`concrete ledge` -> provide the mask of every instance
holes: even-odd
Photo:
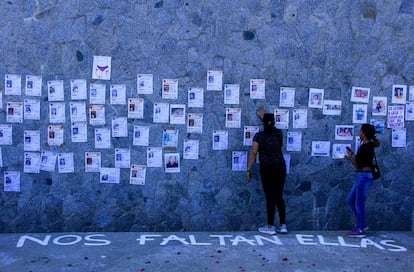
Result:
[[[382,231],[370,232],[362,239],[346,237],[346,231],[295,231],[285,235],[265,235],[258,232],[223,232],[131,233],[66,233],[0,234],[0,271],[181,271],[349,271],[414,271],[414,232],[386,232]]]

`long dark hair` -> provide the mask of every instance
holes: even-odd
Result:
[[[364,124],[361,126],[361,130],[365,136],[366,136],[368,140],[374,144],[374,147],[378,147],[380,146],[380,142],[376,137],[376,130],[374,126],[370,124]]]
[[[262,120],[263,121],[264,131],[267,133],[271,133],[273,130],[275,125],[275,121],[274,114],[269,113],[265,113]]]

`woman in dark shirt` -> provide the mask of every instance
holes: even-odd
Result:
[[[275,121],[274,114],[270,113],[264,113],[264,108],[262,107],[258,110],[258,115],[263,121],[264,130],[256,133],[253,139],[253,143],[249,157],[247,175],[248,181],[252,180],[251,172],[258,153],[259,155],[260,168],[259,166],[261,180],[266,200],[267,224],[264,226],[258,229],[260,232],[273,235],[277,232],[284,234],[288,233],[286,225],[286,206],[283,197],[283,193],[286,177],[286,165],[282,150],[283,139],[282,130],[275,128]],[[276,230],[274,223],[276,207],[277,207],[279,216],[279,222],[280,228]]]
[[[380,142],[376,139],[374,126],[369,124],[362,124],[360,132],[360,139],[362,143],[354,157],[350,149],[347,150],[347,155],[344,159],[350,160],[356,169],[356,175],[355,182],[347,198],[347,201],[351,208],[356,219],[357,224],[355,229],[348,233],[348,236],[353,237],[366,237],[365,232],[368,228],[366,224],[365,211],[365,204],[368,190],[373,182],[373,177],[371,169],[372,163],[374,156],[374,148],[379,146]]]

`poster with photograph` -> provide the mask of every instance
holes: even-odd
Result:
[[[70,81],[71,89],[71,100],[86,100],[87,98],[87,80],[85,79],[73,79]]]
[[[65,102],[53,102],[49,103],[49,119],[50,123],[54,124],[59,123],[65,123],[66,121],[66,111]]]
[[[295,99],[295,88],[287,87],[281,87],[280,90],[280,97],[279,106],[282,107],[294,107]]]
[[[224,104],[239,104],[240,92],[240,85],[238,84],[224,84]]]
[[[405,120],[408,121],[413,121],[414,119],[414,102],[407,102],[406,105],[406,111]]]
[[[276,109],[274,110],[275,120],[275,127],[281,129],[288,129],[289,127],[289,109]]]
[[[373,96],[372,105],[372,115],[375,116],[386,116],[387,112],[387,97],[383,96]]]
[[[183,143],[183,159],[188,159],[195,160],[199,159],[199,140],[195,140],[185,139]]]
[[[53,102],[64,101],[64,84],[63,80],[50,80],[52,81],[47,81],[48,99],[49,102]]]
[[[40,152],[24,152],[24,165],[23,169],[24,173],[40,173],[40,161],[41,159]]]
[[[311,108],[321,108],[321,110],[323,106],[324,94],[324,89],[313,88],[309,88],[309,94],[308,107]]]
[[[232,171],[245,171],[247,170],[247,166],[248,152],[246,151],[233,151],[232,154]]]
[[[312,141],[312,148],[311,155],[314,156],[330,156],[330,142],[328,141]]]
[[[128,98],[128,118],[133,119],[143,119],[144,117],[144,99],[142,98]]]
[[[160,147],[148,147],[147,150],[146,154],[147,160],[147,167],[162,167],[163,158],[162,155],[162,148]]]
[[[22,123],[23,121],[23,102],[7,102],[7,112],[6,121],[9,123]]]
[[[42,92],[42,76],[34,75],[26,75],[25,95],[28,96],[33,96],[40,97]]]
[[[170,124],[185,124],[186,122],[186,108],[185,104],[170,104]]]
[[[111,148],[111,131],[109,128],[103,127],[101,128],[95,128],[95,148],[98,149],[106,149]]]
[[[406,132],[406,128],[393,128],[392,131],[392,147],[401,147],[405,148],[407,145]]]
[[[177,99],[178,97],[178,79],[163,79],[162,82],[162,99]]]
[[[244,126],[243,143],[244,146],[252,146],[253,142],[254,135],[259,132],[259,126]]]
[[[209,70],[207,72],[207,90],[214,91],[222,91],[222,85],[223,85],[222,81],[223,75],[223,71],[219,71]]]
[[[335,140],[353,140],[354,136],[354,126],[350,125],[336,125],[335,128]]]
[[[405,85],[393,85],[392,88],[392,98],[391,103],[396,104],[405,104],[407,99],[407,86]]]
[[[200,108],[204,107],[204,89],[202,88],[189,88],[188,91],[188,107],[191,108]]]
[[[118,168],[130,168],[130,159],[131,161],[130,149],[128,148],[115,148],[115,167]]]
[[[20,187],[20,181],[21,183],[20,176],[20,172],[18,171],[5,171],[4,174],[4,191],[7,192],[20,192],[21,188]]]
[[[41,153],[40,170],[42,171],[53,172],[55,171],[56,157],[56,153],[52,152],[54,151],[42,150]]]
[[[100,183],[106,183],[115,184],[119,184],[120,182],[120,168],[117,168],[101,167],[99,173],[100,171]]]
[[[414,101],[414,85],[410,85],[408,88],[408,100],[410,101]]]
[[[112,120],[112,136],[113,138],[128,137],[128,130],[127,117],[113,117]]]
[[[126,103],[126,85],[124,84],[111,84],[110,87],[110,104],[115,105],[125,105]]]
[[[137,74],[137,94],[153,94],[153,75],[151,74]]]
[[[89,100],[89,104],[106,104],[106,85],[101,83],[93,83],[91,84],[90,85]]]
[[[159,102],[155,102],[153,108],[153,122],[156,123],[169,123],[169,103]]]
[[[342,101],[340,100],[324,100],[323,109],[323,114],[326,115],[332,115],[339,116],[341,115],[342,107]]]
[[[49,125],[47,134],[48,132],[47,144],[50,146],[62,146],[64,143],[64,126],[62,125]]]
[[[165,173],[179,173],[180,171],[180,157],[179,153],[167,153],[163,155],[165,156],[164,157]]]
[[[86,102],[84,101],[72,101],[74,102],[70,102],[70,116],[71,122],[85,122],[87,121],[86,106]]]
[[[164,149],[176,150],[178,145],[178,139],[179,133],[178,129],[174,128],[168,128],[163,130],[163,134],[162,147]]]
[[[0,124],[0,145],[12,145],[12,125],[10,124]]]
[[[371,119],[369,123],[375,127],[375,132],[378,134],[384,134],[385,130],[385,120],[383,119]]]
[[[36,99],[38,98],[34,99],[24,99],[24,119],[27,120],[40,120],[40,99]]]
[[[240,128],[241,126],[241,108],[226,108],[226,116],[225,127],[228,128]]]
[[[148,126],[139,126],[135,125],[134,127],[133,134],[133,145],[136,146],[148,146],[149,144],[149,131],[150,127]]]
[[[89,124],[93,126],[104,125],[105,125],[105,105],[89,105]]]
[[[287,146],[286,144],[287,151],[292,152],[297,152],[302,150],[302,131],[290,131],[288,132],[287,133]]]
[[[74,171],[74,160],[72,151],[67,153],[58,153],[57,157],[58,167],[58,172],[61,173],[73,173]]]
[[[40,131],[38,130],[25,130],[23,134],[24,136],[24,151],[40,151]]]
[[[80,143],[81,142],[87,142],[87,123],[85,122],[73,122],[75,123],[71,123],[71,139],[73,143],[76,142]]]
[[[228,132],[223,130],[214,130],[213,133],[212,137],[214,138],[212,140],[213,144],[212,149],[215,150],[227,150],[228,148]]]
[[[362,123],[367,123],[367,104],[353,104],[353,123],[364,124]]]
[[[370,88],[358,87],[352,87],[351,94],[351,102],[366,103],[370,102],[369,101],[370,93]]]
[[[351,149],[351,144],[333,144],[332,153],[332,158],[335,159],[344,159],[347,154],[347,148]]]
[[[298,128],[307,128],[308,110],[306,109],[293,109],[293,128],[297,129]]]
[[[265,99],[265,84],[266,80],[264,79],[251,79],[250,82],[250,99]]]
[[[388,106],[388,118],[387,125],[388,123],[388,128],[404,128],[405,126],[404,117],[405,109],[404,105],[397,105],[395,106]]]
[[[111,57],[109,56],[95,56],[94,55],[93,60],[92,79],[105,80],[110,80],[111,78]]]
[[[187,133],[195,133],[202,134],[203,128],[203,114],[201,113],[188,113],[187,118],[188,119],[187,124]]]
[[[21,84],[21,76],[16,74],[6,74],[5,77],[5,95],[11,95],[20,96],[22,87]]]
[[[101,152],[85,152],[85,172],[100,172],[101,164]]]
[[[144,165],[131,165],[130,172],[130,179],[129,184],[136,185],[145,185],[146,177],[146,171],[147,167]]]

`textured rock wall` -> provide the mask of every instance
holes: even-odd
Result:
[[[345,198],[353,183],[352,167],[346,160],[311,156],[312,141],[328,141],[335,144],[335,125],[355,125],[356,133],[361,125],[352,123],[351,87],[358,86],[370,88],[372,96],[386,96],[391,106],[393,84],[414,85],[413,1],[332,0],[196,1],[167,0],[163,1],[124,0],[41,0],[37,1],[10,0],[1,2],[0,15],[0,75],[21,74],[23,87],[26,75],[42,75],[41,120],[25,120],[21,123],[13,123],[13,144],[1,146],[3,163],[1,177],[7,171],[21,171],[21,192],[4,192],[4,184],[0,182],[0,232],[100,231],[176,231],[253,230],[265,221],[264,199],[256,167],[254,171],[254,183],[247,184],[244,171],[232,171],[232,151],[248,151],[249,147],[243,145],[243,126],[260,124],[254,111],[263,104],[268,112],[279,107],[279,89],[284,86],[297,88],[294,109],[308,109],[308,129],[293,129],[291,119],[287,131],[303,131],[302,150],[298,152],[284,152],[291,155],[291,169],[286,182],[287,221],[290,229],[347,229],[352,227],[352,217]],[[205,88],[203,108],[187,108],[187,112],[204,114],[203,134],[186,133],[186,125],[174,125],[179,131],[178,152],[182,155],[183,139],[200,139],[199,160],[181,160],[181,173],[165,173],[163,168],[147,168],[146,185],[129,185],[129,169],[121,169],[120,184],[101,184],[98,173],[85,173],[85,152],[101,151],[103,167],[114,167],[114,148],[131,148],[131,164],[146,164],[146,147],[132,145],[133,125],[150,125],[150,147],[161,147],[162,131],[172,125],[153,123],[153,103],[158,102],[187,104],[187,90],[191,87]],[[127,97],[145,98],[143,119],[128,119],[128,137],[111,139],[111,148],[96,150],[94,144],[94,126],[87,125],[88,141],[84,143],[71,143],[69,110],[70,94],[70,79],[86,79],[88,84],[96,82],[111,84],[127,84]],[[406,121],[407,147],[391,147],[391,128],[378,136],[382,143],[377,153],[383,176],[372,186],[367,203],[368,221],[372,229],[395,230],[411,230],[413,207],[413,121]],[[23,173],[23,131],[39,129],[41,133],[41,149],[58,153],[74,152],[75,173],[66,174],[45,171],[35,174]],[[64,146],[47,146],[47,127],[49,123],[49,106],[46,85],[47,80],[64,80],[66,115]],[[224,105],[222,92],[205,90],[207,70],[223,70],[223,83],[240,84],[240,104]],[[343,108],[340,116],[323,115],[322,109],[308,108],[308,88],[324,88],[326,99],[341,100]],[[93,56],[110,56],[112,60],[111,81],[92,80]],[[137,95],[137,73],[154,74],[154,94]],[[162,79],[179,79],[179,98],[172,100],[161,99]],[[249,79],[266,78],[266,100],[251,99],[249,95]],[[226,107],[239,107],[242,111],[241,128],[225,128],[225,111]],[[127,105],[111,105],[107,94],[106,107],[106,127],[110,127],[112,117],[127,117]],[[212,130],[228,130],[228,150],[212,150]],[[20,96],[3,95],[3,109],[0,114],[0,124],[6,124],[6,103],[27,99],[23,90]],[[372,118],[371,97],[368,104],[368,121]],[[355,140],[338,142],[355,145]]]

